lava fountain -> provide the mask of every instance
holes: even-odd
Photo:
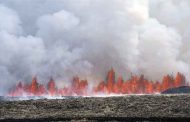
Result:
[[[138,75],[131,75],[130,79],[124,80],[121,76],[116,79],[114,69],[112,69],[108,72],[106,80],[101,82],[96,86],[92,86],[94,87],[90,90],[89,89],[89,82],[86,80],[82,80],[81,81],[79,77],[74,77],[72,82],[71,85],[66,87],[60,88],[57,87],[55,82],[53,78],[51,78],[47,84],[48,85],[42,84],[40,84],[37,79],[37,77],[33,77],[32,82],[29,84],[24,84],[24,82],[20,82],[12,88],[10,90],[8,93],[9,98],[10,97],[35,96],[50,96],[54,97],[59,96],[95,96],[100,94],[107,95],[116,94],[114,95],[135,94],[155,94],[160,93],[166,89],[178,87],[188,85],[186,81],[185,76],[181,73],[178,72],[175,77],[171,75],[167,75],[163,76],[162,81],[151,81],[145,78],[144,75],[136,76]]]

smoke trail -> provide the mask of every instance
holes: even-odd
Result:
[[[84,78],[89,78],[93,84],[95,79],[99,80],[104,78],[106,71],[112,67],[121,75],[127,76],[132,72],[137,74],[144,73],[148,78],[160,80],[161,76],[166,73],[175,73],[179,71],[183,73],[189,78],[189,66],[190,62],[189,43],[189,38],[190,26],[188,26],[190,14],[189,10],[190,4],[189,0],[180,0],[182,1],[170,0],[166,1],[162,0],[108,0],[52,0],[5,0],[0,0],[0,88],[0,93],[2,94],[13,84],[19,80],[24,80],[28,82],[32,76],[37,75],[42,82],[46,82],[48,78],[52,76],[58,81],[70,81],[73,75],[78,75]],[[61,85],[67,82],[59,82]]]

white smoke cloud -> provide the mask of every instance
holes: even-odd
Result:
[[[184,73],[189,72],[188,65],[180,59],[178,59],[178,58],[180,54],[180,49],[182,45],[181,37],[177,32],[176,30],[165,26],[165,25],[160,24],[157,20],[153,19],[148,19],[150,20],[145,23],[144,23],[142,27],[140,27],[139,40],[139,48],[138,48],[140,53],[139,60],[139,67],[142,71],[140,72],[147,74],[147,76],[157,79],[161,78],[164,74],[171,73],[182,72]],[[149,69],[151,70],[146,70]],[[152,70],[154,69],[155,71]]]
[[[188,0],[169,0],[167,1],[161,0],[87,0],[26,0],[0,0],[0,88],[0,94],[4,94],[9,87],[19,80],[30,81],[32,76],[37,75],[42,82],[47,82],[47,79],[52,76],[58,81],[70,81],[73,75],[78,75],[84,78],[90,79],[91,83],[95,83],[94,79],[100,80],[103,79],[107,71],[113,66],[118,73],[127,77],[132,72],[138,74],[142,73],[146,76],[152,79],[159,80],[163,74],[170,73],[175,73],[179,71],[183,73],[189,78],[189,66],[190,62],[189,43],[189,38],[190,26],[188,25],[190,14],[189,10],[190,4]],[[59,82],[60,86],[67,82]]]
[[[5,31],[12,34],[20,34],[22,33],[22,29],[20,25],[21,22],[16,12],[8,8],[1,5],[0,6],[0,18],[1,16],[0,23],[0,31]]]

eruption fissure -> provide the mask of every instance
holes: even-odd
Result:
[[[31,84],[24,84],[20,82],[14,87],[9,91],[8,96],[14,97],[29,96],[81,96],[94,96],[100,94],[108,95],[113,94],[154,94],[159,93],[167,89],[187,85],[189,84],[187,83],[184,75],[178,72],[175,78],[171,75],[167,75],[163,77],[162,82],[156,81],[151,81],[145,78],[144,75],[136,76],[131,75],[130,79],[124,81],[122,77],[120,76],[116,81],[115,76],[115,72],[112,68],[108,73],[107,75],[106,82],[104,81],[100,82],[97,86],[92,86],[94,87],[90,90],[89,86],[89,82],[86,80],[80,80],[79,77],[74,77],[72,82],[70,86],[61,88],[57,88],[55,81],[51,78],[47,85],[47,87],[42,84],[38,83],[37,79],[35,76],[32,80]]]

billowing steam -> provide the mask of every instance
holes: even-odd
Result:
[[[89,79],[93,84],[95,79],[104,79],[105,74],[112,66],[121,75],[129,76],[131,72],[138,74],[142,73],[147,77],[151,79],[159,79],[163,74],[181,72],[185,74],[187,78],[190,78],[190,28],[189,24],[190,18],[190,0],[100,0],[0,0],[0,94],[4,94],[6,90],[19,80],[30,81],[32,76],[37,75],[40,81],[44,82],[52,76],[57,81],[64,80],[58,83],[66,83],[74,75],[79,75],[80,77]]]

